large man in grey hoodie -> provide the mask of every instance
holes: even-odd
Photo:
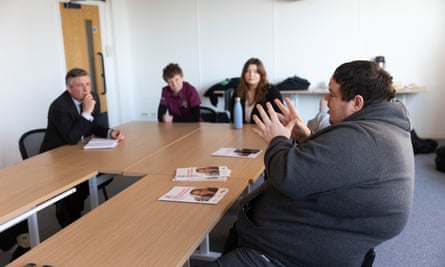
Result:
[[[247,196],[242,203],[237,223],[232,234],[233,239],[232,250],[226,253],[213,264],[217,266],[352,266],[357,267],[361,265],[367,251],[400,233],[406,224],[412,204],[414,177],[414,161],[410,137],[410,120],[402,103],[392,100],[396,94],[392,86],[392,76],[371,61],[354,61],[343,64],[336,69],[329,84],[328,104],[331,126],[321,130],[313,135],[301,119],[289,99],[285,99],[288,108],[277,102],[283,114],[277,114],[269,103],[266,111],[259,107],[261,118],[255,117],[257,127],[255,132],[269,144],[265,157],[265,173],[268,178],[261,187]],[[299,144],[294,146],[289,137],[299,140]]]

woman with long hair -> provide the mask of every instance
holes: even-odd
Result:
[[[233,95],[233,99],[240,96],[243,113],[243,119],[244,123],[254,123],[253,119],[253,115],[259,115],[255,104],[261,104],[265,110],[266,109],[265,104],[270,101],[276,111],[281,112],[274,102],[274,99],[278,98],[282,103],[282,97],[278,89],[268,82],[266,70],[260,59],[256,58],[251,58],[246,61],[243,67],[240,77],[240,82]],[[233,106],[234,101],[233,100],[231,110],[233,114]]]

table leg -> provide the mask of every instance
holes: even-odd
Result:
[[[37,213],[34,213],[29,216],[27,221],[29,234],[30,238],[30,243],[31,247],[35,247],[36,246],[40,243],[40,239],[38,223]]]
[[[88,182],[89,182],[90,203],[91,210],[92,209],[96,208],[99,204],[98,194],[97,181],[97,176],[94,176],[90,178]]]
[[[26,219],[28,225],[30,237],[31,247],[34,247],[40,243],[38,224],[37,212],[53,204],[63,198],[75,192],[77,188],[73,188],[62,193],[57,196],[50,199],[37,206],[36,206],[21,214],[1,224],[0,225],[0,232]]]
[[[210,251],[209,237],[208,233],[200,245],[198,251],[197,251],[193,254],[192,254],[191,258],[208,261],[213,261],[220,257],[221,253],[217,252]]]
[[[191,267],[190,264],[190,260],[189,259],[184,263],[183,267]]]

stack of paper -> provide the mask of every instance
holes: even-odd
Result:
[[[237,157],[240,158],[255,158],[263,151],[259,149],[241,148],[233,148],[224,147],[211,154],[214,156]]]
[[[226,181],[230,174],[230,169],[226,166],[207,166],[205,167],[197,167],[177,168],[175,178],[174,176],[173,181],[207,181],[211,180],[212,181]]]
[[[159,198],[159,200],[166,201],[170,201],[187,202],[196,203],[215,204],[219,202],[224,196],[228,192],[228,188],[208,187],[198,187],[178,186],[174,186],[171,190]]]
[[[118,144],[118,140],[112,139],[101,138],[97,138],[93,137],[95,138],[90,139],[88,143],[82,148],[87,149],[100,149],[113,148],[117,146]]]

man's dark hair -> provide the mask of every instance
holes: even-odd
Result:
[[[66,73],[65,80],[66,86],[70,86],[72,85],[71,83],[72,79],[77,77],[88,76],[88,72],[82,69],[78,68],[74,68],[70,70]]]
[[[372,61],[359,60],[341,64],[335,71],[332,77],[334,81],[340,85],[340,91],[342,95],[342,100],[349,101],[357,95],[361,95],[364,100],[364,106],[378,102],[389,101],[394,98],[396,92],[392,84],[392,76],[382,68]]]
[[[179,75],[183,76],[183,74],[182,70],[179,65],[174,63],[169,63],[163,70],[163,78],[167,83],[167,80],[178,74]]]

